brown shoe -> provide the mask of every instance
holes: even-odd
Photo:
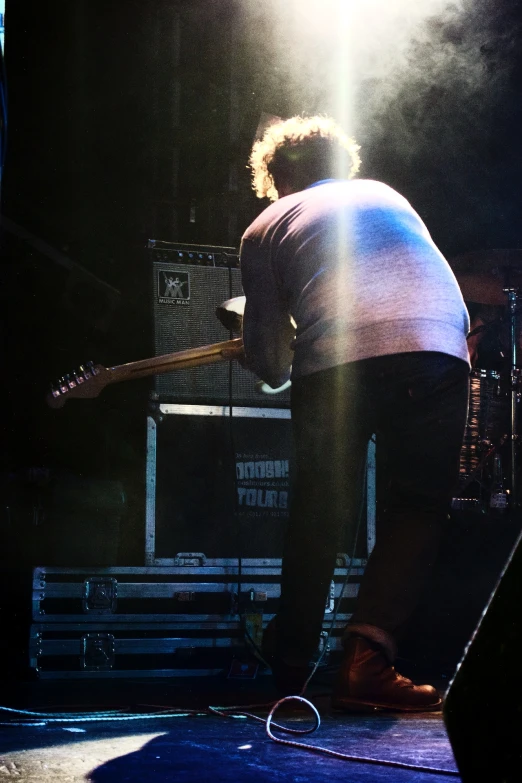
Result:
[[[429,685],[414,685],[412,681],[397,673],[380,647],[362,637],[350,636],[345,640],[345,653],[332,696],[332,708],[341,710],[380,709],[411,712],[419,712],[435,710],[441,707],[442,700],[435,688]]]

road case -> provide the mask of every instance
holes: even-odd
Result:
[[[197,567],[187,565],[175,567],[61,568],[36,567],[33,574],[33,621],[30,633],[30,666],[40,678],[82,677],[175,676],[226,672],[234,659],[254,658],[262,640],[263,629],[276,612],[280,588],[280,568],[266,567],[209,566]],[[342,630],[351,616],[363,567],[346,563],[340,555],[325,609],[322,641],[326,638],[336,611],[334,625],[328,643],[328,651],[339,650]]]
[[[237,565],[239,559],[248,566],[280,566],[291,493],[293,458],[290,411],[285,409],[250,408],[170,404],[158,403],[147,424],[146,522],[145,565],[174,566],[178,565],[217,566]],[[356,548],[347,540],[344,550],[349,557],[365,561],[375,542],[375,443],[371,441],[368,450],[365,488],[361,488],[362,522]],[[359,505],[353,512],[358,514],[361,509]]]

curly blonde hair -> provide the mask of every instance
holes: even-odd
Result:
[[[358,152],[360,148],[353,138],[348,137],[331,117],[323,116],[303,117],[297,115],[287,120],[275,123],[267,128],[261,140],[257,141],[253,146],[249,160],[249,165],[252,171],[252,186],[259,198],[267,197],[272,201],[279,199],[275,183],[279,179],[289,180],[298,191],[318,180],[329,178],[351,178],[358,172],[361,162]]]

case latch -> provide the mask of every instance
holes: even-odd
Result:
[[[100,576],[87,578],[84,582],[83,598],[82,602],[83,612],[89,614],[115,614],[117,605],[117,579],[110,577],[101,577]]]
[[[81,668],[86,671],[97,671],[110,670],[114,667],[115,648],[114,635],[109,633],[88,633],[81,637]]]
[[[182,552],[177,554],[174,560],[174,566],[191,567],[203,567],[205,564],[206,556],[202,553],[188,553]]]

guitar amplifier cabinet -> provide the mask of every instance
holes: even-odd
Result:
[[[152,306],[154,325],[154,355],[161,355],[228,340],[229,335],[215,314],[216,307],[226,300],[243,294],[241,283],[237,250],[233,248],[208,246],[192,246],[149,240],[147,252],[152,271]],[[223,362],[215,364],[157,375],[155,379],[155,393],[162,402],[201,404],[212,404],[216,403],[262,407],[289,407],[290,395],[288,390],[274,395],[261,393],[256,387],[257,378],[235,362]]]
[[[147,421],[147,455],[145,563],[150,566],[167,566],[190,565],[196,567],[237,565],[239,557],[245,565],[257,566],[280,565],[291,496],[293,457],[290,410],[282,409],[182,405],[161,403]],[[352,544],[346,544],[344,558],[354,555],[358,564],[365,562],[375,540],[375,446],[373,442],[368,447],[366,491],[362,500],[364,513],[356,551],[351,552]]]
[[[33,571],[33,621],[30,629],[29,650],[29,666],[40,679],[199,676],[229,672],[233,660],[254,659],[254,651],[249,636],[259,649],[264,628],[276,612],[280,589],[280,568],[244,566],[239,574],[238,566],[198,567],[187,565],[175,567],[55,568],[39,567]],[[351,615],[363,568],[353,565],[347,582],[347,567],[336,567],[325,609],[321,644],[331,629],[327,652],[341,651],[342,632]],[[332,627],[333,613],[339,602],[339,611]]]

